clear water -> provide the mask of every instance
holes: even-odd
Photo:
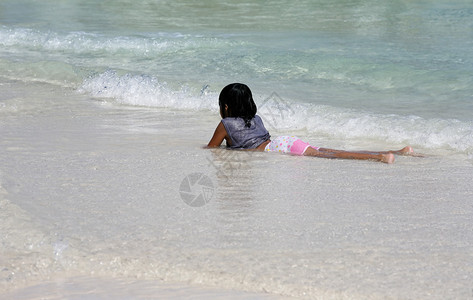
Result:
[[[472,277],[472,229],[473,85],[473,3],[469,1],[214,1],[52,1],[0,0],[0,246],[0,289],[53,280],[55,276],[86,276],[85,287],[97,276],[172,281],[303,298],[352,299],[437,299],[470,297]],[[316,159],[203,149],[218,122],[218,93],[225,84],[237,81],[247,83],[254,92],[259,111],[271,133],[298,133],[318,145],[388,148],[409,144],[429,155],[425,159],[399,157],[394,166],[368,162]],[[181,182],[191,172],[204,172],[216,187],[211,202],[201,209],[187,206],[178,195]],[[115,288],[107,279],[94,288],[111,296],[122,290],[124,298],[136,296],[126,284]]]
[[[235,81],[246,83],[252,88],[259,106],[274,92],[292,106],[295,113],[305,112],[283,121],[281,117],[275,130],[306,130],[308,136],[332,135],[350,139],[376,139],[393,143],[406,142],[418,147],[437,149],[442,148],[471,154],[473,143],[473,49],[473,5],[468,1],[311,1],[253,1],[234,3],[230,1],[106,1],[0,1],[0,76],[27,81],[48,82],[74,88],[97,97],[109,97],[124,104],[216,111],[216,97],[222,86]],[[381,134],[394,128],[394,134]]]

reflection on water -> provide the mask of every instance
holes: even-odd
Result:
[[[220,148],[211,150],[212,155],[208,162],[213,166],[217,182],[217,191],[216,200],[221,209],[225,210],[236,207],[240,209],[248,209],[253,207],[262,184],[262,178],[256,170],[263,163],[264,154],[259,152],[230,150]]]

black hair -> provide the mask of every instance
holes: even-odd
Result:
[[[223,88],[219,96],[219,103],[221,116],[224,118],[227,117],[238,117],[242,118],[245,122],[246,127],[251,127],[251,121],[254,117],[257,111],[256,105],[253,99],[251,91],[247,85],[239,83],[232,83]],[[227,109],[224,108],[227,106]]]

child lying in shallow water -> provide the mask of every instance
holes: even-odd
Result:
[[[270,134],[266,129],[260,117],[256,114],[257,108],[252,97],[251,90],[244,84],[238,83],[234,83],[226,86],[221,92],[219,98],[220,113],[222,120],[218,125],[211,139],[208,144],[208,148],[219,147],[224,140],[226,140],[227,146],[234,149],[244,149],[260,151],[277,152],[309,156],[329,158],[359,159],[364,160],[374,160],[386,163],[394,163],[394,154],[405,155],[413,155],[412,147],[408,146],[396,151],[383,151],[379,152],[371,151],[346,151],[312,146],[295,136],[279,136],[273,140],[270,139]]]

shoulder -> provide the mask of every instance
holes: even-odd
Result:
[[[221,120],[223,124],[228,123],[232,123],[239,122],[243,121],[243,119],[239,117],[226,117]]]
[[[260,116],[256,115],[255,115],[254,119],[255,123],[259,125],[259,126],[263,126],[264,128],[264,124],[263,121]]]
[[[221,123],[224,125],[227,130],[231,130],[233,128],[238,128],[242,126],[243,123],[244,125],[244,121],[242,118],[238,117],[227,117],[223,119],[222,118]]]
[[[211,147],[216,147],[220,146],[224,139],[226,139],[228,144],[228,135],[226,130],[223,124],[223,122],[220,122],[215,130],[214,134],[209,142],[207,147],[213,148]]]
[[[227,133],[226,130],[226,128],[225,128],[223,120],[218,124],[218,125],[216,129],[216,132],[225,132],[225,134]]]

